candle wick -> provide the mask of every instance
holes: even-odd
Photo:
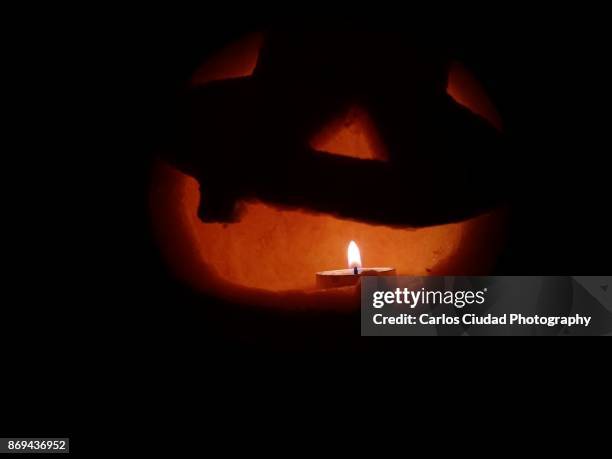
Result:
[[[354,274],[357,275],[358,275],[358,267],[356,266],[354,266]]]

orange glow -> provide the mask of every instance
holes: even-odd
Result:
[[[228,45],[221,51],[200,66],[193,75],[191,82],[193,86],[200,86],[209,82],[233,78],[246,77],[252,75],[257,63],[260,49],[263,44],[264,37],[259,32],[248,36],[243,39]]]
[[[488,235],[486,230],[495,228],[499,217],[495,214],[482,216],[465,222],[414,229],[406,229],[372,225],[299,210],[279,210],[263,202],[249,202],[245,204],[245,212],[240,222],[227,224],[202,222],[197,215],[200,193],[197,181],[161,161],[155,172],[153,194],[154,210],[157,214],[156,223],[163,232],[172,247],[189,242],[189,252],[206,266],[206,272],[211,271],[221,279],[244,286],[275,291],[310,288],[314,286],[314,272],[338,269],[346,266],[346,239],[359,240],[362,249],[367,256],[368,266],[394,266],[399,274],[415,275],[484,273],[490,267],[488,257],[482,247],[495,232]],[[476,236],[479,232],[484,239],[480,242]]]
[[[297,210],[281,210],[262,202],[246,202],[244,214],[240,222],[228,224],[204,223],[196,216],[200,193],[197,181],[160,160],[154,169],[151,191],[153,222],[162,250],[176,274],[197,289],[235,301],[265,304],[299,304],[298,300],[285,301],[280,296],[283,292],[299,290],[305,304],[321,300],[320,293],[306,293],[315,286],[315,272],[342,268],[346,262],[346,240],[359,240],[370,266],[394,266],[399,275],[469,275],[486,274],[491,268],[505,223],[503,210],[493,212],[463,222],[416,229],[378,226]],[[311,141],[313,147],[324,151],[367,159],[385,159],[386,155],[372,122],[364,110],[354,106],[344,120],[333,123]],[[250,75],[255,67],[262,40],[261,35],[255,35],[227,48],[202,66],[194,76],[193,85],[201,85],[210,81]],[[449,95],[501,128],[499,116],[475,79],[467,76],[467,69],[453,70],[449,78]],[[463,72],[459,79],[454,72]]]
[[[474,76],[461,62],[453,61],[450,66],[447,89],[447,93],[458,103],[469,109],[474,113],[484,118],[492,125],[500,131],[503,131],[503,124],[500,116],[495,107],[482,86]]]
[[[310,143],[311,147],[318,151],[339,155],[371,160],[388,160],[388,154],[380,137],[373,121],[365,110],[358,105],[354,105],[343,116],[333,120],[311,139]]]
[[[361,268],[362,264],[360,252],[358,247],[354,241],[350,241],[347,252],[348,264],[349,269],[354,267]]]

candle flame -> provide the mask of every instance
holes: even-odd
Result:
[[[350,241],[348,248],[348,262],[349,268],[355,268],[353,267],[361,268],[362,266],[360,251],[358,247],[354,241]]]

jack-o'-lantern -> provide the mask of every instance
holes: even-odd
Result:
[[[227,223],[204,222],[198,216],[200,193],[197,181],[160,159],[154,169],[150,196],[154,227],[162,252],[176,275],[197,290],[234,302],[276,307],[299,308],[355,307],[354,295],[341,290],[316,290],[315,285],[315,272],[345,267],[348,241],[357,241],[365,264],[372,266],[393,266],[399,275],[483,275],[490,271],[501,243],[505,221],[505,210],[498,208],[462,221],[417,228],[377,225],[299,209],[280,208],[271,203],[252,200],[243,204],[243,211],[238,221]],[[384,141],[379,136],[376,123],[361,106],[352,106],[341,118],[331,122],[309,140],[315,150],[373,161],[384,161],[386,156]],[[194,86],[206,85],[213,81],[249,76],[255,68],[262,43],[262,35],[257,34],[232,44],[201,65],[191,81]],[[474,77],[460,64],[456,63],[450,68],[447,92],[456,101],[487,120],[497,129],[502,130],[501,120],[492,103]]]

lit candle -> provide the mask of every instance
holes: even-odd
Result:
[[[317,287],[322,288],[330,288],[352,286],[358,283],[361,276],[388,276],[395,275],[395,269],[390,267],[362,268],[361,255],[358,247],[354,241],[350,241],[347,252],[349,269],[343,269],[320,272],[316,273],[316,277]]]

